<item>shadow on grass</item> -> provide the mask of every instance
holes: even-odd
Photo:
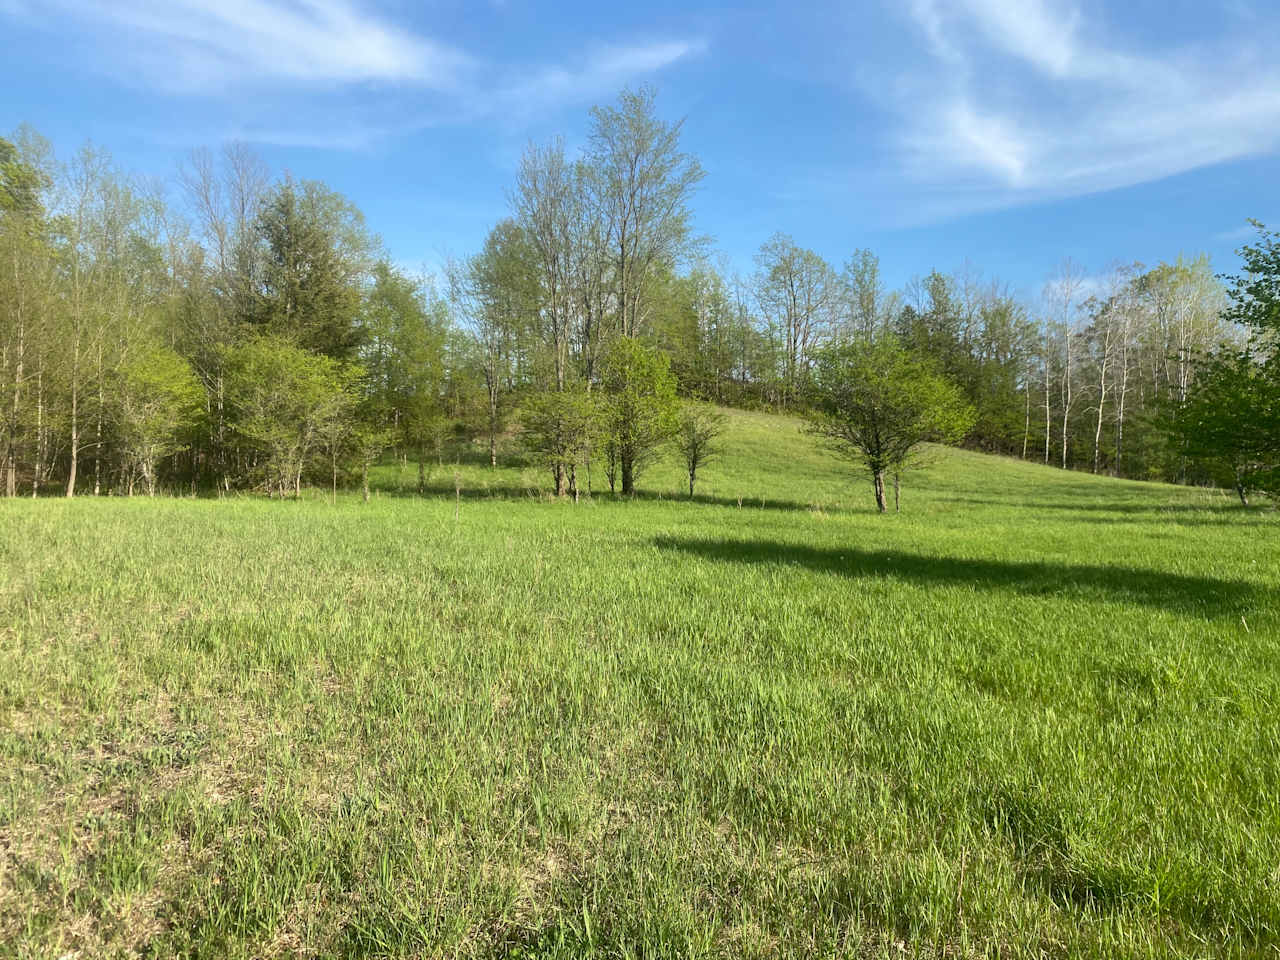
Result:
[[[1036,511],[1057,511],[1083,513],[1110,513],[1130,515],[1146,514],[1153,518],[1180,521],[1182,517],[1243,518],[1263,515],[1274,511],[1269,505],[1252,505],[1246,508],[1237,503],[1225,500],[1220,504],[1172,504],[1121,502],[1098,502],[1089,498],[1062,500],[1027,500],[990,498],[970,496],[939,496],[941,502]]]
[[[1140,604],[1205,617],[1236,615],[1247,611],[1257,592],[1251,584],[1117,566],[1074,566],[1037,562],[1022,562],[921,555],[889,550],[865,550],[849,547],[827,549],[765,540],[707,540],[661,537],[654,539],[656,547],[709,560],[743,564],[788,564],[851,578],[889,578],[941,586],[963,586],[1033,596],[1080,598]]]
[[[470,485],[464,484],[458,492],[451,477],[441,477],[428,479],[420,492],[413,479],[401,483],[371,483],[371,490],[384,497],[414,499],[459,499],[466,501],[494,499],[499,500],[555,500],[550,484],[536,486],[505,483],[479,486],[472,480]],[[697,494],[691,499],[686,495],[676,495],[650,490],[639,490],[629,497],[611,493],[606,489],[593,489],[590,494],[582,490],[582,501],[599,503],[656,502],[687,503],[758,510],[807,511],[815,509],[815,503],[748,495],[741,498]],[[822,511],[829,513],[851,512],[846,509],[823,504]],[[561,502],[571,502],[567,496]]]

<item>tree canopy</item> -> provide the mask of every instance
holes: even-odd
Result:
[[[887,509],[884,484],[886,473],[903,471],[924,442],[957,443],[972,426],[975,414],[955,385],[939,374],[931,362],[911,356],[892,335],[885,334],[869,342],[835,343],[817,354],[814,374],[817,403],[810,420],[811,429],[842,455],[866,467],[871,476],[877,508],[882,512]]]

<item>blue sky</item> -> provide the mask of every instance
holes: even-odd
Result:
[[[1157,261],[1206,250],[1220,269],[1233,270],[1247,217],[1280,222],[1280,67],[1274,56],[1280,6],[1266,0],[1210,3],[1175,0],[903,0],[861,3],[569,3],[349,0],[0,0],[0,45],[7,82],[0,86],[0,130],[31,122],[65,155],[87,138],[110,150],[127,170],[169,176],[190,148],[240,138],[256,145],[275,169],[325,181],[357,202],[398,262],[435,266],[447,255],[470,253],[506,208],[506,194],[524,144],[562,133],[571,147],[584,141],[589,106],[612,100],[623,85],[653,84],[665,117],[686,117],[685,142],[709,173],[695,203],[697,224],[733,268],[749,273],[753,251],[777,229],[839,264],[858,246],[876,250],[892,286],[934,268],[971,267],[1031,296],[1066,256],[1097,274],[1116,262]]]

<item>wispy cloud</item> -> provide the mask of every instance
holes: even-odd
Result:
[[[537,109],[548,104],[590,100],[604,93],[613,93],[620,86],[705,51],[705,42],[698,40],[664,40],[630,45],[604,45],[590,51],[579,62],[566,65],[546,66],[518,72],[506,83],[476,94],[476,106],[482,110],[517,106],[524,109]]]
[[[926,59],[911,65],[911,74],[876,90],[899,120],[899,142],[909,172],[921,183],[954,185],[960,206],[980,207],[1078,195],[1137,184],[1208,165],[1272,150],[1280,143],[1280,71],[1265,50],[1241,33],[1177,49],[1144,49],[1117,36],[1114,26],[1086,16],[1082,7],[1052,0],[914,0],[908,6],[909,23],[925,43]],[[1274,15],[1269,15],[1271,33],[1280,27]]]
[[[0,13],[49,29],[57,28],[84,45],[86,66],[148,91],[199,97],[215,102],[237,118],[224,132],[227,136],[280,146],[361,151],[392,137],[434,125],[498,120],[507,124],[525,122],[531,115],[600,98],[705,50],[705,43],[697,39],[659,38],[621,44],[598,43],[554,63],[492,62],[369,9],[369,0],[89,0],[45,0],[37,12],[33,0],[0,0]],[[368,97],[369,84],[377,84],[377,97]]]
[[[368,150],[383,141],[434,126],[475,123],[523,129],[530,119],[557,109],[589,103],[615,95],[619,88],[643,79],[706,48],[698,41],[663,41],[650,44],[601,47],[574,63],[526,68],[492,65],[465,72],[455,88],[428,100],[408,90],[397,96],[382,96],[376,105],[361,105],[358,120],[343,122],[344,110],[330,112],[309,124],[262,124],[240,128],[232,138],[278,146],[295,146],[349,150]]]
[[[446,91],[455,86],[472,59],[463,52],[396,26],[344,0],[122,0],[106,4],[90,0],[51,0],[51,5],[86,25],[93,25],[121,42],[110,45],[111,57],[119,71],[139,71],[139,80],[189,92],[215,93],[264,82],[315,85],[394,80]]]
[[[1258,228],[1252,224],[1243,224],[1237,227],[1225,230],[1213,235],[1212,239],[1218,243],[1236,245],[1245,243],[1258,237]]]

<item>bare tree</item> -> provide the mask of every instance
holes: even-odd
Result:
[[[756,299],[763,313],[777,324],[783,335],[783,403],[794,401],[807,374],[814,352],[832,331],[840,297],[838,278],[829,264],[813,251],[798,247],[790,237],[776,233],[757,253]]]
[[[873,338],[884,320],[886,299],[877,256],[870,249],[857,249],[845,264],[842,280],[847,301],[846,335],[855,335],[867,340]]]
[[[1061,465],[1064,470],[1068,464],[1068,448],[1070,416],[1075,395],[1073,377],[1078,340],[1075,328],[1078,299],[1084,280],[1083,273],[1077,264],[1069,259],[1063,261],[1054,277],[1046,284],[1044,297],[1048,304],[1062,344],[1060,395],[1062,419],[1061,424]],[[1046,390],[1046,412],[1048,412],[1048,399]]]
[[[532,261],[532,249],[519,225],[510,219],[498,224],[487,237],[482,252],[462,263],[452,263],[448,269],[450,296],[454,306],[470,325],[475,340],[487,406],[487,429],[491,467],[497,467],[497,438],[502,429],[504,396],[511,391],[514,366],[518,361],[522,343],[539,309],[537,278]]]
[[[233,143],[224,148],[219,159],[206,149],[194,151],[179,172],[179,181],[194,217],[196,231],[211,269],[196,271],[201,284],[186,313],[184,335],[191,340],[186,351],[206,388],[213,447],[220,459],[216,465],[223,492],[230,489],[231,464],[227,460],[229,435],[223,348],[234,342],[236,325],[251,312],[255,288],[261,272],[261,256],[252,225],[271,181],[266,163],[245,144]]]
[[[612,261],[612,278],[619,333],[632,337],[641,332],[648,318],[648,285],[658,267],[672,267],[689,251],[692,241],[688,203],[705,173],[696,158],[679,150],[683,120],[667,124],[656,117],[654,91],[647,86],[635,91],[624,90],[616,107],[593,107],[588,164],[595,179],[596,197]]]

